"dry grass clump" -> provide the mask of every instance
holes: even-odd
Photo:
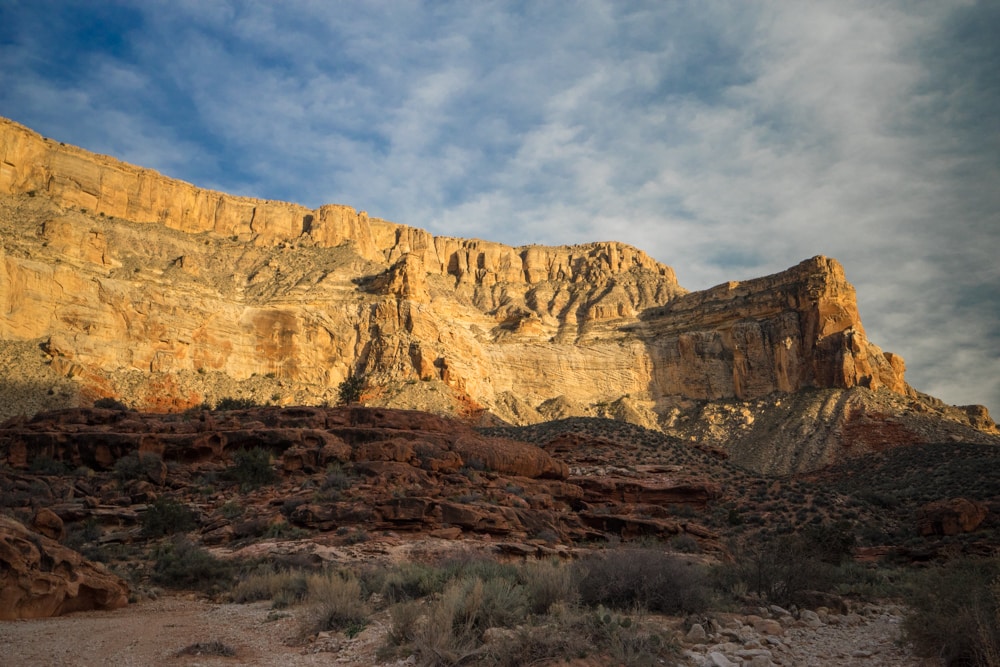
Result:
[[[904,622],[905,635],[923,655],[939,657],[945,665],[969,665],[975,667],[1000,667],[1000,558],[982,560],[964,559],[920,573],[912,582],[906,601],[911,610]]]
[[[279,609],[292,605],[305,600],[309,592],[309,582],[308,575],[300,570],[288,570],[284,571],[272,571],[255,573],[239,582],[232,593],[233,600],[238,603],[251,602],[262,600],[272,600],[272,608]]]
[[[421,665],[447,665],[470,664],[501,666],[525,665],[544,660],[593,656],[602,656],[614,664],[636,665],[657,664],[672,653],[674,647],[666,637],[628,615],[610,611],[601,605],[581,605],[581,584],[591,570],[553,560],[512,565],[479,558],[456,560],[438,567],[447,581],[439,594],[428,596],[421,601],[407,600],[390,607],[391,626],[382,658],[413,653]],[[638,613],[634,605],[629,614]]]
[[[175,657],[192,656],[209,656],[232,657],[236,656],[236,651],[230,646],[218,640],[213,640],[206,642],[199,642],[186,646],[175,653]]]
[[[371,609],[362,593],[361,583],[352,573],[340,571],[329,571],[323,573],[308,575],[306,584],[308,591],[306,598],[307,608],[300,624],[300,635],[304,638],[321,632],[335,630],[343,631],[350,637],[356,636],[367,624]]]

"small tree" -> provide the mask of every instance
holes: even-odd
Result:
[[[348,376],[338,387],[339,405],[348,405],[359,401],[364,387],[365,381],[363,377],[356,375],[352,372]]]

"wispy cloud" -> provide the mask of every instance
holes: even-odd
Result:
[[[689,289],[777,271],[817,253],[839,258],[858,289],[862,314],[872,340],[907,357],[911,383],[954,403],[984,402],[1000,412],[1000,275],[996,261],[1000,231],[1000,130],[997,126],[1000,9],[990,3],[921,1],[756,3],[752,2],[621,3],[595,0],[577,3],[300,2],[178,2],[108,3],[100,8],[83,1],[13,0],[0,6],[0,112],[54,137],[126,159],[208,187],[311,205],[337,201],[438,233],[519,243],[568,243],[613,238],[633,243],[674,267]]]

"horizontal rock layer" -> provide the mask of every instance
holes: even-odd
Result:
[[[335,398],[337,385],[353,372],[368,377],[366,401],[477,416],[487,411],[516,424],[575,414],[610,416],[669,430],[684,400],[748,400],[810,388],[865,388],[913,395],[904,380],[904,361],[868,342],[858,314],[854,291],[837,261],[817,256],[781,273],[688,294],[678,285],[673,271],[635,248],[613,242],[561,247],[512,247],[484,241],[448,238],[373,218],[345,206],[304,207],[213,192],[45,138],[11,121],[0,119],[0,340],[38,343],[53,371],[78,382],[84,397],[115,396],[140,409],[170,410],[220,398],[226,388],[255,386],[255,398],[282,403],[316,403]],[[7,383],[17,385],[17,366],[7,369]],[[25,387],[25,393],[54,390],[49,387]],[[15,404],[0,416],[18,413]]]

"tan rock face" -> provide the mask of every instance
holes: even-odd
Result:
[[[260,400],[302,404],[336,400],[336,386],[354,371],[369,378],[368,401],[476,416],[485,410],[517,424],[539,421],[555,411],[606,416],[668,428],[679,400],[745,400],[808,388],[865,388],[907,394],[903,361],[866,340],[852,289],[837,261],[818,256],[776,275],[686,294],[671,270],[635,248],[613,242],[561,247],[511,247],[496,243],[434,236],[425,231],[372,218],[347,206],[303,207],[212,192],[44,138],[15,123],[0,118],[0,340],[39,342],[53,371],[78,382],[85,397],[114,396],[142,410],[180,409],[250,386]],[[969,419],[990,427],[989,418],[969,410]],[[19,413],[13,404],[0,417]]]

